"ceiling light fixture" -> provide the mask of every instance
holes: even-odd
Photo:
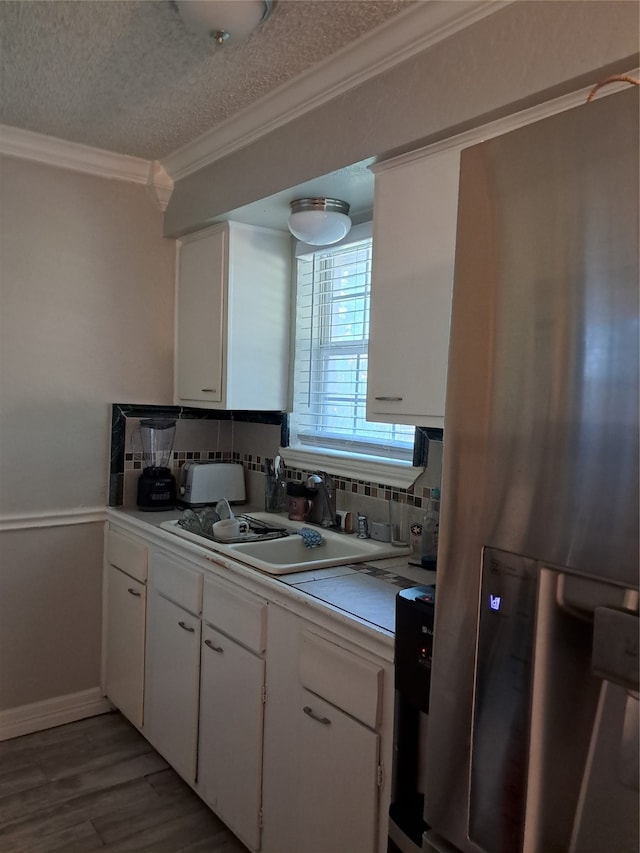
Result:
[[[258,25],[269,17],[274,4],[273,0],[178,0],[177,7],[186,26],[195,33],[206,32],[217,45],[234,44],[245,40]]]
[[[346,202],[331,198],[302,198],[290,202],[291,213],[288,222],[289,229],[296,238],[308,244],[319,246],[330,245],[343,239],[348,233],[352,224],[349,215],[350,206]]]

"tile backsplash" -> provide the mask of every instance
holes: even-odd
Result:
[[[265,469],[267,461],[272,462],[281,443],[282,431],[280,423],[259,423],[243,420],[192,417],[183,419],[178,417],[173,453],[173,469],[175,474],[187,460],[240,462],[244,467],[248,503],[256,508],[264,506]],[[420,524],[426,508],[439,509],[442,451],[442,442],[431,440],[429,446],[429,464],[415,484],[407,489],[401,489],[384,484],[335,476],[337,510],[366,515],[370,521],[388,523],[392,502],[402,520],[402,538],[409,540],[411,525]],[[120,480],[122,487],[121,501],[112,501],[112,505],[135,506],[137,481],[142,464],[139,448],[133,446],[132,437],[139,422],[139,416],[128,413],[118,439],[122,453]],[[287,481],[303,482],[313,472],[287,467],[282,472]],[[149,417],[149,406],[140,416]],[[112,460],[115,454],[112,445]]]

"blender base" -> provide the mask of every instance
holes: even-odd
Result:
[[[138,480],[137,497],[137,507],[143,511],[165,511],[176,507],[176,481],[168,468],[149,468],[144,469]]]

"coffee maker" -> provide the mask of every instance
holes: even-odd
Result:
[[[176,499],[176,482],[169,467],[175,434],[176,420],[151,418],[140,421],[139,433],[142,450],[144,468],[138,479],[137,498],[137,507],[144,511],[160,511],[174,508]]]

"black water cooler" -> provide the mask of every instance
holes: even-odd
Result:
[[[395,679],[394,763],[392,801],[390,808],[389,853],[419,853],[422,849],[422,834],[428,828],[423,819],[424,791],[423,783],[425,743],[427,735],[435,605],[435,586],[420,586],[400,591],[396,598]]]

